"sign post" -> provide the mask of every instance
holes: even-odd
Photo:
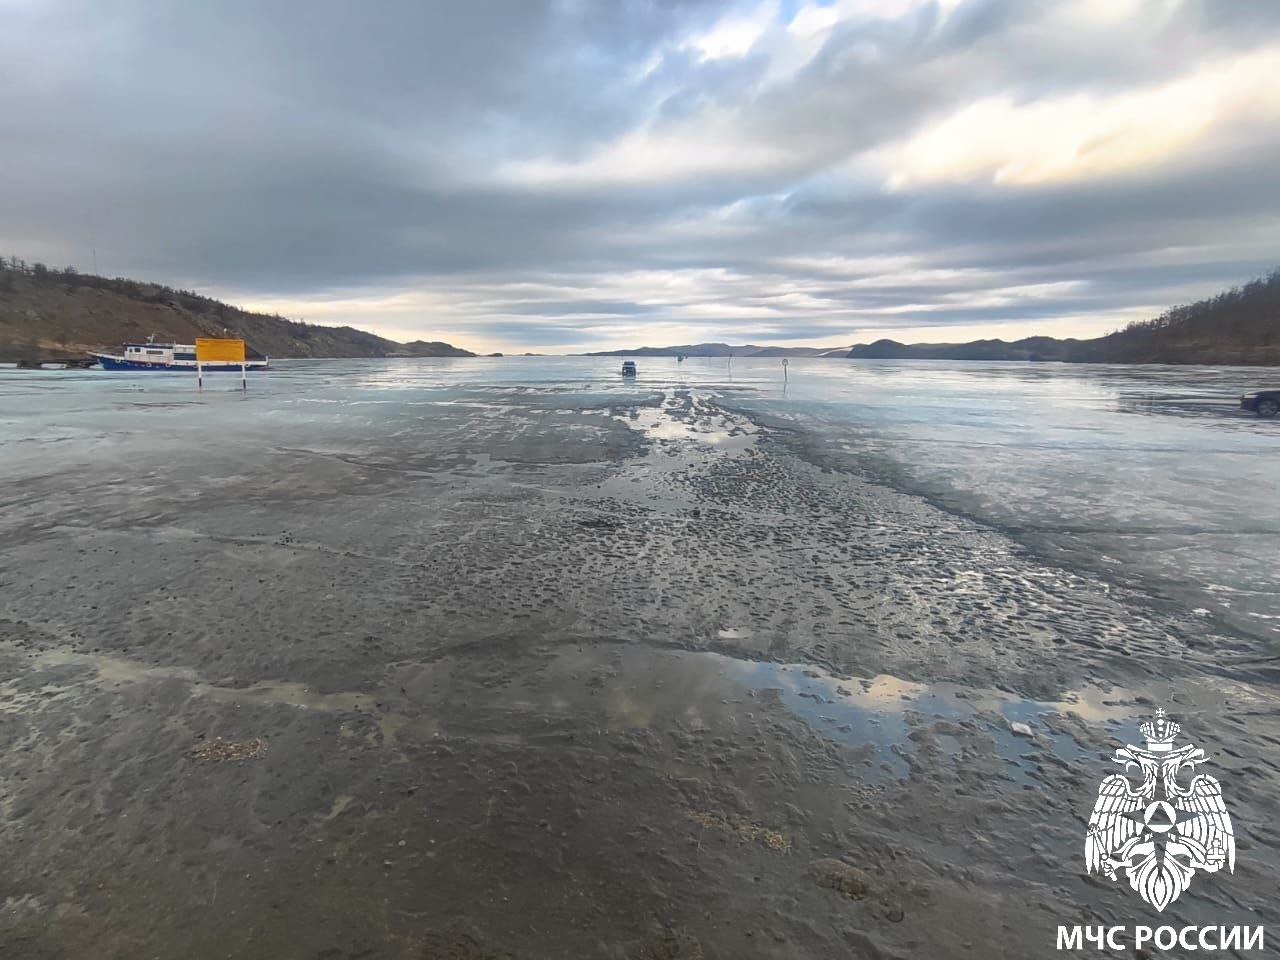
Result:
[[[195,343],[198,381],[198,389],[202,391],[203,364],[208,362],[221,363],[238,363],[241,369],[242,379],[242,390],[247,391],[247,370],[245,341],[241,339],[197,338]]]

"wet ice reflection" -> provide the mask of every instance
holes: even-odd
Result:
[[[1097,755],[1052,718],[1074,717],[1087,726],[1106,728],[1133,715],[1133,709],[1098,690],[1068,692],[1060,701],[1034,701],[1001,691],[977,689],[949,683],[923,684],[884,675],[871,678],[841,677],[810,665],[740,659],[709,651],[669,650],[627,646],[616,648],[594,648],[558,653],[539,674],[510,691],[509,704],[532,710],[553,709],[567,714],[594,707],[604,712],[610,724],[661,730],[675,727],[733,733],[743,721],[778,714],[801,721],[813,734],[852,750],[869,776],[907,777],[925,729],[942,720],[942,733],[929,738],[941,747],[940,762],[956,762],[959,752],[956,729],[989,744],[1011,780],[1024,783],[1035,775],[1040,756],[1047,753],[1067,762]],[[1025,724],[1032,736],[1015,734],[1013,724]]]

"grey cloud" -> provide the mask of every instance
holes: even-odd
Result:
[[[482,321],[475,325],[476,332],[494,339],[499,342],[518,343],[523,347],[543,347],[554,346],[573,342],[581,336],[581,328],[567,325],[540,323],[532,324],[522,322]]]
[[[575,300],[564,300],[548,299],[508,305],[507,312],[553,317],[577,314],[624,316],[653,315],[653,308],[622,300],[596,300],[584,298]]]
[[[119,1],[4,6],[0,43],[0,252],[88,267],[91,234],[104,271],[265,298],[324,299],[339,290],[442,292],[455,307],[451,327],[511,344],[591,347],[613,330],[637,331],[646,322],[685,324],[701,339],[847,340],[857,327],[1024,321],[1020,334],[1053,317],[1110,313],[1240,281],[1269,267],[1280,235],[1274,178],[1280,139],[1245,122],[1166,164],[1080,183],[1009,188],[978,182],[894,190],[848,163],[982,99],[1108,94],[1167,81],[1198,65],[1280,41],[1275,3],[1193,2],[1148,27],[1070,33],[1047,25],[1062,3],[969,0],[948,14],[927,3],[898,20],[852,22],[835,27],[806,64],[779,81],[767,42],[741,57],[703,61],[683,41],[755,3],[531,0],[470,3],[233,2],[201,5]],[[536,184],[511,176],[512,166],[535,160],[578,163],[631,132],[697,122],[707,111],[732,120],[746,150],[761,143],[785,154],[779,162],[634,181]],[[635,271],[718,271],[732,279],[677,293],[618,286]],[[987,289],[1066,282],[1070,292],[990,308],[966,305]],[[879,260],[906,257],[933,279],[904,280]],[[512,283],[547,283],[554,291],[533,297],[511,292]],[[429,337],[437,317],[423,316],[419,333]],[[946,308],[885,313],[914,303]],[[798,290],[819,306],[787,299]]]

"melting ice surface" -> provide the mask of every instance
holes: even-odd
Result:
[[[238,377],[211,378],[205,394],[196,395],[189,374],[0,370],[0,452],[8,458],[37,453],[40,444],[140,428],[126,413],[143,409],[189,424],[197,404],[203,424],[243,425],[247,403],[255,419],[278,428],[321,422],[357,434],[440,403],[479,404],[500,417],[503,393],[525,404],[543,402],[551,413],[581,403],[659,401],[673,389],[697,386],[752,412],[799,421],[835,452],[891,483],[930,495],[1075,563],[1110,569],[1114,575],[1146,581],[1258,635],[1280,637],[1280,587],[1275,558],[1280,554],[1280,420],[1265,421],[1237,412],[1238,394],[1262,386],[1280,387],[1279,369],[915,361],[791,360],[785,384],[779,359],[640,358],[638,378],[623,378],[615,357],[515,357],[411,360],[277,361],[273,370],[253,375],[245,397],[235,390]],[[694,434],[688,427],[666,424],[671,437]]]
[[[1085,756],[1087,752],[1072,737],[1045,724],[1045,715],[1075,713],[1088,720],[1108,722],[1126,716],[1126,709],[1111,709],[1098,700],[1072,695],[1062,702],[1043,702],[1024,699],[998,691],[977,691],[951,684],[921,684],[885,675],[866,679],[838,677],[812,665],[740,660],[706,653],[717,658],[717,665],[726,677],[751,689],[755,694],[776,692],[783,705],[822,737],[853,746],[871,745],[875,752],[868,757],[868,766],[900,777],[908,772],[901,753],[909,748],[910,736],[916,725],[938,719],[972,723],[993,738],[997,755],[1008,764],[1010,777],[1023,782],[1035,766],[1027,756],[1033,750],[1033,741],[1013,732],[1012,723],[1024,723],[1032,732],[1036,743],[1050,749],[1057,757],[1068,760]]]
[[[964,749],[982,748],[1003,776],[1017,783],[1030,784],[1041,762],[1051,755],[1060,762],[1099,757],[1051,719],[1074,714],[1091,726],[1110,726],[1133,716],[1126,692],[1067,694],[1061,702],[1032,701],[997,690],[981,690],[948,683],[923,684],[884,675],[872,678],[841,677],[811,665],[743,659],[712,651],[602,645],[560,651],[537,676],[522,683],[510,696],[513,707],[542,710],[548,707],[572,713],[602,709],[609,724],[662,730],[676,726],[737,735],[743,720],[784,717],[798,718],[815,736],[853,749],[866,779],[909,777],[912,761],[923,762],[921,740],[935,743],[937,752],[928,763],[960,763]],[[1013,723],[1026,724],[1032,736],[1015,734]]]
[[[439,405],[466,405],[482,417],[502,418],[511,404],[545,407],[548,416],[575,416],[585,407],[642,405],[631,424],[661,441],[727,445],[754,443],[756,438],[654,416],[675,390],[691,386],[733,408],[802,426],[824,451],[893,485],[930,496],[1048,552],[1057,563],[1093,566],[1268,638],[1280,637],[1280,589],[1275,558],[1280,555],[1280,421],[1261,421],[1235,411],[1239,393],[1280,382],[1280,370],[1251,368],[1159,368],[1049,364],[791,360],[785,385],[778,360],[643,358],[637,379],[622,379],[616,358],[568,358],[282,361],[270,372],[251,375],[248,394],[238,392],[238,377],[211,377],[199,395],[189,375],[0,370],[0,456],[16,474],[37,469],[50,444],[71,443],[64,459],[99,457],[120,434],[203,429],[212,435],[286,436],[294,429],[316,430],[334,447],[377,430],[410,428]],[[772,696],[824,738],[875,747],[869,765],[900,776],[918,719],[948,719],[982,726],[1016,779],[1030,775],[1026,756],[1034,743],[1048,743],[1059,757],[1076,755],[1081,747],[1044,719],[1072,711],[1097,724],[1110,718],[1096,702],[1038,703],[1004,695],[909,684],[889,678],[843,679],[809,667],[689,653],[707,684],[666,709],[702,708],[729,696]],[[618,680],[618,702],[640,711],[655,695],[641,666],[639,681]],[[1028,723],[1038,740],[1014,736],[1012,722]]]
[[[744,397],[746,408],[796,419],[832,448],[894,486],[922,493],[1004,530],[1062,563],[1084,566],[1173,597],[1190,609],[1217,616],[1259,637],[1280,637],[1280,471],[1280,420],[1262,420],[1237,410],[1241,392],[1280,384],[1280,369],[1265,368],[1151,367],[1102,365],[856,361],[834,364],[815,361],[792,365],[787,393]]]
[[[409,360],[277,361],[274,370],[252,376],[247,397],[238,393],[238,377],[213,378],[198,396],[188,375],[0,370],[0,456],[39,456],[41,445],[74,439],[107,445],[113,432],[190,424],[198,408],[202,424],[241,429],[248,409],[261,429],[324,425],[335,441],[401,422],[406,430],[435,404],[470,404],[500,418],[504,395],[524,405],[544,404],[551,416],[591,403],[658,403],[674,389],[696,386],[747,412],[799,423],[832,454],[896,486],[929,495],[1046,552],[1055,562],[1089,567],[1160,593],[1262,638],[1280,638],[1280,476],[1280,420],[1263,421],[1236,411],[1240,392],[1280,384],[1280,369],[913,361],[790,360],[785,384],[779,359],[639,358],[639,377],[622,379],[618,357],[516,357]],[[655,420],[660,439],[739,444],[751,440]],[[130,413],[149,412],[145,425]]]
[[[1280,420],[1264,421],[1236,412],[1239,393],[1280,383],[1278,369],[914,361],[791,360],[785,384],[780,360],[640,358],[637,378],[621,378],[619,360],[610,356],[406,360],[277,361],[273,370],[253,375],[247,397],[238,393],[238,377],[212,378],[204,395],[196,395],[189,375],[0,369],[0,452],[11,457],[37,453],[40,444],[108,434],[136,426],[124,413],[141,409],[188,422],[198,403],[202,422],[244,423],[246,403],[256,418],[280,428],[328,420],[337,432],[371,430],[388,411],[422,411],[439,402],[493,405],[504,393],[525,403],[545,402],[550,410],[591,402],[653,402],[684,386],[710,389],[727,403],[807,425],[829,448],[892,483],[930,495],[1074,562],[1150,583],[1260,636],[1280,637],[1280,587],[1275,559],[1280,553]],[[679,424],[671,436],[691,433]]]

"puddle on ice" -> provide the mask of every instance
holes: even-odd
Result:
[[[943,760],[961,755],[961,745],[955,730],[988,739],[1013,781],[1027,784],[1039,768],[1036,755],[1050,754],[1065,762],[1094,758],[1094,753],[1047,717],[1072,714],[1089,724],[1111,724],[1132,715],[1127,707],[1107,705],[1098,691],[1069,695],[1061,702],[1029,701],[1004,692],[943,684],[917,684],[886,675],[867,679],[839,677],[811,665],[744,660],[713,652],[657,650],[628,646],[611,650],[598,648],[558,655],[540,674],[538,684],[512,694],[529,709],[546,709],[548,693],[555,708],[568,712],[582,711],[584,693],[603,709],[612,723],[659,728],[678,723],[696,729],[732,729],[744,714],[770,710],[778,704],[821,737],[863,751],[868,771],[901,778],[910,774],[909,757],[919,749],[917,733],[943,720],[943,730],[929,733]],[[1031,738],[1014,734],[1012,723],[1025,723],[1035,735]]]
[[[650,440],[663,441],[690,441],[711,446],[721,450],[737,452],[746,449],[756,442],[757,428],[748,421],[729,418],[721,411],[712,411],[702,407],[696,395],[691,410],[675,399],[672,391],[668,391],[661,407],[641,406],[633,408],[629,414],[618,418],[632,429],[642,433]]]
[[[1086,721],[1104,723],[1124,717],[1124,711],[1108,709],[1099,700],[1073,695],[1060,702],[1031,701],[995,690],[976,690],[948,684],[919,684],[884,675],[869,679],[841,678],[810,665],[739,660],[716,654],[705,654],[720,660],[716,668],[728,679],[751,689],[755,695],[773,693],[790,712],[804,720],[817,735],[851,746],[872,748],[869,765],[901,777],[909,772],[903,754],[914,749],[912,733],[936,720],[973,724],[993,738],[996,754],[1009,765],[1009,775],[1023,782],[1037,769],[1030,755],[1043,749],[1070,763],[1092,755],[1069,734],[1055,730],[1044,722],[1046,715],[1075,713]],[[953,734],[933,734],[944,754],[959,755],[959,743]],[[1012,723],[1025,723],[1034,732],[1034,740],[1013,733]]]
[[[518,673],[499,695],[460,714],[448,702],[448,687],[418,688],[408,676],[397,678],[397,690],[414,684],[413,704],[400,702],[393,691],[321,693],[304,684],[282,681],[232,688],[203,681],[190,669],[150,666],[108,656],[49,651],[35,657],[39,667],[79,666],[93,668],[98,682],[109,687],[145,682],[184,681],[193,695],[228,703],[284,706],[326,712],[363,714],[373,718],[386,745],[402,734],[471,737],[473,713],[557,715],[626,728],[709,730],[733,737],[747,724],[776,716],[779,708],[821,737],[855,750],[870,775],[908,777],[914,760],[951,764],[976,747],[1003,765],[1009,780],[1028,785],[1048,756],[1067,763],[1096,759],[1103,754],[1081,745],[1066,728],[1065,717],[1072,714],[1088,725],[1109,725],[1132,717],[1132,707],[1108,702],[1099,690],[1070,694],[1057,702],[1028,700],[1005,692],[945,684],[921,684],[883,675],[872,678],[843,678],[812,665],[739,659],[719,653],[624,645],[561,649],[535,669]],[[472,672],[467,662],[453,660],[447,666],[461,682]],[[447,665],[437,663],[416,671],[433,676]],[[1032,738],[1013,733],[1014,723],[1028,725]],[[728,627],[719,634],[730,639],[742,632]],[[1117,692],[1118,702],[1131,699]]]
[[[146,680],[177,679],[193,682],[197,679],[195,672],[189,668],[156,666],[104,654],[88,654],[63,650],[48,650],[40,652],[35,658],[36,665],[41,668],[70,666],[93,668],[102,684],[112,686],[134,683]]]
[[[258,684],[238,688],[199,683],[193,685],[193,692],[218,700],[240,703],[257,703],[279,704],[316,710],[337,712],[346,711],[374,712],[376,698],[368,693],[350,692],[320,693],[309,686],[294,682],[279,682]]]
[[[193,694],[224,702],[276,704],[332,712],[350,711],[371,713],[375,711],[377,698],[370,693],[352,692],[322,693],[305,684],[285,681],[262,683],[239,687],[223,686],[203,681],[192,668],[156,666],[103,654],[87,654],[68,651],[51,650],[42,652],[35,657],[36,668],[47,668],[69,666],[93,669],[99,685],[110,688],[146,682],[177,680],[187,683]]]

